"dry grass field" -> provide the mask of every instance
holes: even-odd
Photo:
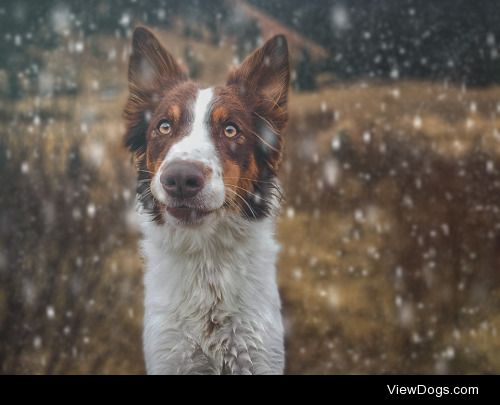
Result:
[[[451,84],[395,81],[387,82],[356,82],[322,88],[314,93],[292,93],[282,180],[286,198],[276,232],[282,248],[278,265],[286,328],[288,373],[500,373],[500,88],[466,89]],[[144,373],[141,343],[142,302],[142,267],[137,245],[139,235],[134,215],[135,174],[131,160],[121,144],[122,125],[121,112],[126,94],[126,62],[130,44],[123,40],[95,35],[86,39],[84,51],[75,55],[61,50],[46,52],[46,81],[70,71],[79,91],[72,95],[34,95],[14,102],[3,99],[0,114],[0,170],[3,187],[0,194],[0,371],[4,373]],[[200,58],[202,82],[221,82],[232,59],[231,47],[214,48],[200,40],[189,44]],[[181,56],[187,40],[170,31],[162,37],[174,53]]]

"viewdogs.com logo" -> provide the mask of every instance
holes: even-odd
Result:
[[[441,397],[445,395],[478,395],[479,391],[478,387],[457,387],[449,388],[451,387],[433,386],[428,386],[421,384],[413,386],[386,385],[390,395],[428,395],[437,397]]]

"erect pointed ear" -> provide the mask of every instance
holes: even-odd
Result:
[[[255,51],[244,60],[241,65],[231,72],[230,72],[227,84],[238,86],[241,95],[254,92],[258,96],[262,97],[270,103],[273,109],[279,110],[280,114],[272,114],[278,119],[274,122],[276,129],[281,130],[286,122],[286,115],[289,80],[290,75],[289,70],[288,45],[285,36],[281,35],[277,35],[270,39],[260,48]]]
[[[132,152],[142,152],[145,148],[145,133],[147,129],[149,118],[161,99],[161,94],[167,89],[182,81],[187,79],[185,74],[172,55],[166,51],[152,32],[143,27],[139,27],[134,30],[132,41],[132,52],[130,57],[128,74],[129,88],[129,96],[124,113],[127,123],[127,132],[125,138],[125,144]]]
[[[144,27],[137,27],[134,31],[132,39],[132,52],[130,58],[128,75],[129,83],[129,88],[131,92],[138,90],[142,92],[150,89],[159,91],[161,88],[186,79],[186,76],[171,54],[165,50],[153,33]]]

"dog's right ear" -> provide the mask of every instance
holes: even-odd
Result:
[[[129,95],[124,114],[127,124],[127,132],[125,138],[125,145],[133,152],[143,152],[145,148],[146,134],[149,119],[159,102],[163,93],[177,83],[187,79],[186,75],[170,53],[166,51],[152,32],[143,27],[139,27],[134,30],[132,41],[132,52],[130,57],[128,74],[129,88]]]
[[[130,58],[128,75],[130,92],[159,91],[163,88],[186,78],[182,70],[170,53],[166,51],[152,32],[143,27],[139,27],[134,30],[132,41],[132,52]]]

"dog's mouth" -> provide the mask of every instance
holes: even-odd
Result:
[[[170,207],[166,207],[167,212],[182,223],[189,224],[198,222],[199,220],[213,212],[213,211],[181,205],[182,206]]]

